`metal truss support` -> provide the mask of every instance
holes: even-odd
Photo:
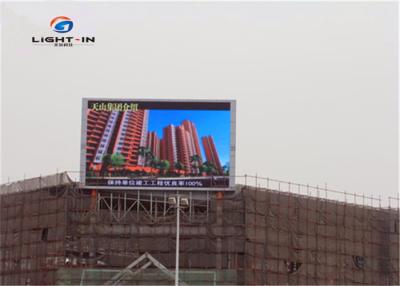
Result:
[[[150,266],[153,265],[158,268],[158,269],[172,280],[174,279],[174,273],[169,270],[161,263],[148,253],[146,252],[130,264],[125,268],[115,275],[103,285],[118,285],[121,280],[131,278],[138,274]],[[146,262],[135,271],[131,270],[143,262]],[[180,280],[180,285],[188,285]]]
[[[156,194],[149,192],[144,193],[139,191],[131,194],[125,191],[123,194],[111,193],[104,193],[99,190],[97,194],[96,210],[98,215],[105,210],[109,212],[109,215],[112,221],[118,222],[122,222],[128,217],[135,217],[137,222],[146,221],[156,223],[154,222],[160,223],[170,221],[174,221],[175,211],[168,201],[169,193],[167,192]],[[208,192],[206,196],[201,199],[192,195],[192,191],[186,195],[189,205],[189,207],[181,211],[183,219],[189,223],[197,221],[209,221],[210,202],[209,201],[211,198]]]

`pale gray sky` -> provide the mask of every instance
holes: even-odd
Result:
[[[360,2],[352,3],[340,2],[176,3],[53,3],[2,3],[2,121],[1,144],[2,182],[35,176],[53,173],[57,170],[78,170],[80,157],[81,97],[204,99],[237,99],[237,174],[257,174],[274,178],[328,186],[357,193],[395,195],[398,189],[398,127],[397,68],[398,58],[397,3]],[[64,48],[32,46],[32,35],[53,35],[48,22],[57,15],[70,16],[74,22],[74,35],[96,35],[96,46]]]

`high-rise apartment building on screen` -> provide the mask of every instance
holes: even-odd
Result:
[[[147,141],[147,147],[153,155],[155,158],[160,159],[161,157],[161,141],[156,132],[152,131],[153,132],[148,132]]]
[[[86,155],[86,159],[88,163],[92,163],[98,155],[99,148],[106,148],[106,140],[102,139],[104,133],[110,116],[110,112],[104,111],[88,110],[87,115],[87,132]]]
[[[176,126],[171,124],[163,128],[162,139],[160,139],[155,131],[148,132],[149,110],[125,111],[101,111],[89,110],[87,117],[87,142],[86,155],[88,166],[88,170],[103,171],[112,165],[103,166],[104,155],[122,154],[123,158],[123,164],[118,166],[128,170],[134,171],[138,167],[148,167],[149,163],[145,155],[140,152],[140,147],[144,147],[148,149],[154,158],[169,161],[169,171],[178,170],[198,174],[200,173],[200,167],[203,161],[197,128],[193,122],[189,120],[182,121],[180,125]],[[207,161],[214,165],[219,174],[223,171],[213,138],[209,135],[202,138],[202,143]]]
[[[178,162],[183,165],[185,170],[189,172],[193,172],[192,163],[192,158],[194,155],[198,155],[200,163],[202,159],[198,137],[197,130],[193,122],[185,119],[180,126],[169,125],[163,129],[163,138],[161,141],[161,159],[169,161],[171,170],[176,169],[174,165]]]
[[[148,110],[139,110],[137,111],[130,111],[122,112],[121,115],[122,117],[119,123],[120,123],[117,130],[115,143],[112,154],[119,153],[123,155],[125,159],[125,166],[134,165],[144,166],[144,159],[139,153],[139,147],[146,145],[147,138],[148,120]]]
[[[118,153],[124,155],[124,166],[135,165],[144,165],[144,160],[139,154],[139,147],[146,145],[147,138],[148,114],[148,110],[128,111],[124,112],[112,111],[100,111],[90,110],[87,116],[88,125],[87,130],[87,146],[86,151],[87,163],[95,170],[100,170],[103,163],[103,159],[106,154],[114,154]]]
[[[198,134],[197,129],[194,123],[188,120],[184,120],[182,123],[183,126],[188,133],[188,140],[189,140],[191,144],[190,148],[192,148],[192,155],[197,155],[200,157],[200,161],[202,161],[201,154],[199,137]]]
[[[212,136],[204,136],[203,138],[202,136],[202,141],[206,158],[208,162],[212,163],[219,172],[222,173],[222,168],[219,156]]]
[[[177,149],[178,149],[176,138],[176,128],[175,126],[171,124],[166,127],[163,128],[163,136],[161,142],[161,159],[169,161],[170,165],[170,169],[173,169],[174,165],[178,160],[178,153]]]

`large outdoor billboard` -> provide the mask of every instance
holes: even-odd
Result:
[[[81,170],[81,181],[86,187],[99,188],[173,190],[231,190],[234,185],[235,155],[235,130],[236,110],[235,101],[227,100],[195,100],[93,99],[85,98],[83,102],[82,121]]]

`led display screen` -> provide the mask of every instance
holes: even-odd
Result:
[[[235,101],[211,101],[137,100],[127,100],[83,99],[83,117],[81,161],[81,180],[86,187],[122,189],[198,189],[227,190],[232,188],[234,183],[235,129]]]

